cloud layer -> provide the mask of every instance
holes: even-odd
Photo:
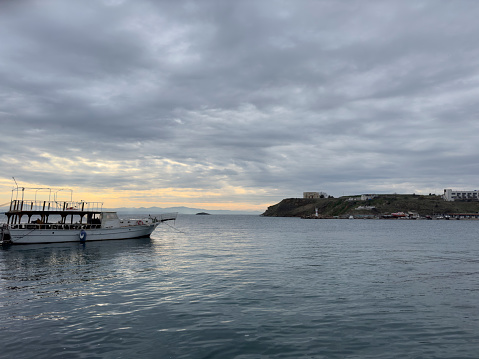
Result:
[[[287,197],[299,197],[303,191],[325,191],[335,196],[371,192],[441,192],[443,188],[477,189],[478,166],[474,159],[478,156],[479,40],[479,4],[474,1],[449,2],[359,1],[187,1],[109,0],[90,2],[46,0],[13,2],[0,4],[0,164],[3,188],[9,189],[11,175],[27,183],[107,190],[140,204],[210,204],[225,208],[237,206],[259,209]]]

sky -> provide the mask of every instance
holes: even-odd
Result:
[[[103,0],[89,1],[72,0],[0,1],[0,205],[9,201],[14,177],[20,186],[72,188],[76,199],[103,201],[107,207],[163,207],[182,206],[211,209],[262,211],[284,198],[301,197],[304,191],[323,191],[335,197],[365,193],[442,193],[445,188],[469,190],[478,189],[479,163],[479,2],[475,0],[442,1],[364,0],[271,0],[213,1]]]

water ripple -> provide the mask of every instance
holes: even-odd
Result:
[[[182,233],[165,227],[155,231],[151,239],[103,242],[98,243],[15,246],[0,250],[0,322],[5,356],[64,358],[348,358],[476,358],[479,351],[479,324],[477,317],[479,302],[479,243],[475,237],[477,222],[403,221],[306,221],[297,219],[244,216],[180,216],[178,223]]]

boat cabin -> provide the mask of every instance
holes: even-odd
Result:
[[[103,212],[100,214],[101,228],[116,228],[120,227],[120,220],[116,212]]]

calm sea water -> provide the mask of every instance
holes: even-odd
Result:
[[[11,246],[0,250],[0,315],[1,355],[10,358],[357,358],[478,358],[479,352],[479,221],[309,220],[247,216],[207,216],[179,215],[175,229],[165,225],[154,232],[151,239],[45,245]]]

